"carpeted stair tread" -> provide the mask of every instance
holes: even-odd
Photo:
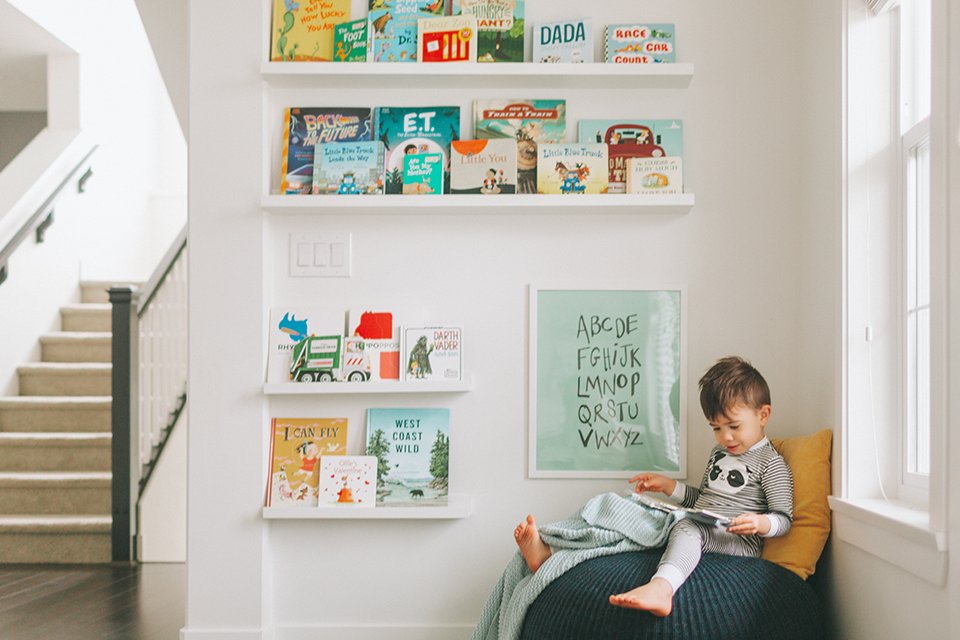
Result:
[[[26,487],[43,488],[64,484],[70,489],[93,487],[110,486],[112,476],[111,472],[1,472],[0,477],[0,488]]]
[[[96,432],[0,432],[0,446],[53,446],[68,445],[73,447],[96,446],[109,446],[112,439],[112,433]]]
[[[22,374],[38,374],[72,376],[91,373],[110,374],[112,367],[112,363],[107,363],[93,362],[89,363],[57,362],[39,362],[19,366],[17,370]]]
[[[80,515],[5,515],[0,517],[0,534],[9,533],[107,533],[111,531],[112,520],[110,516]]]

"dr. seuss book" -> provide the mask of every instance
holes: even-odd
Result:
[[[538,161],[537,176],[538,192],[545,194],[593,194],[608,193],[608,161],[606,144],[589,143],[585,144],[538,144]]]
[[[385,146],[385,194],[402,194],[403,174],[403,156],[412,153],[442,153],[444,158],[445,192],[448,183],[450,142],[460,138],[460,106],[443,106],[435,107],[377,107],[375,111],[376,131],[375,139],[382,141]]]
[[[299,342],[309,336],[333,335],[340,336],[344,335],[345,315],[343,310],[338,311],[330,309],[299,305],[271,308],[268,332],[267,383],[291,382],[292,353]]]
[[[377,506],[423,506],[446,505],[448,493],[449,427],[449,409],[426,408],[400,409],[370,408],[367,413],[367,454],[378,458]]]
[[[268,479],[265,506],[282,506],[315,507],[318,503],[318,485],[319,475],[318,462],[322,456],[338,456],[346,453],[347,430],[347,418],[273,418],[271,422],[270,473]]]
[[[446,0],[369,0],[369,18],[374,62],[416,62],[417,52],[418,19],[449,15],[449,6]]]
[[[462,332],[461,327],[435,326],[433,327],[404,327],[403,334],[404,379],[409,380],[423,380],[456,381],[462,378]]]
[[[392,311],[372,310],[368,308],[351,309],[349,313],[347,335],[351,337],[358,337],[364,339],[364,349],[370,364],[371,380],[400,380],[400,332]]]
[[[566,119],[566,100],[530,100],[510,99],[506,100],[476,100],[474,106],[475,137],[480,139],[499,138],[510,138],[517,142],[517,193],[536,193],[537,159],[537,143],[560,143],[565,141]]]
[[[539,23],[535,24],[532,31],[533,41],[533,50],[532,61],[539,63],[594,63],[594,43],[592,21],[588,18],[555,22]]]
[[[329,61],[333,60],[334,26],[350,20],[351,0],[273,0],[270,61]]]
[[[433,18],[421,18],[418,22],[418,62],[424,63],[445,62],[472,62],[476,60],[477,27],[475,18],[467,16],[448,16]]]
[[[632,24],[621,24],[607,25],[605,29],[605,61],[609,63],[623,64],[672,63],[676,61],[674,28],[673,23],[634,23]]]
[[[683,193],[682,166],[682,158],[676,157],[660,157],[656,158],[629,158],[627,162],[626,185],[626,193],[635,194],[654,194],[663,195]]]
[[[615,120],[580,120],[578,127],[578,140],[583,143],[592,142],[603,142],[608,144],[610,193],[624,193],[626,189],[626,160],[632,157],[683,157],[683,129],[681,120],[645,120],[617,119]]]
[[[313,168],[316,145],[335,142],[368,141],[372,139],[371,109],[367,108],[292,107],[285,110],[281,158],[282,157],[280,194],[308,194],[312,192]]]
[[[444,176],[444,156],[439,153],[418,153],[403,155],[403,180],[402,193],[406,195],[439,195],[443,194]]]
[[[524,24],[525,0],[454,0],[453,15],[470,15],[476,18],[478,31],[477,62],[524,62],[524,40],[525,28]]]
[[[374,507],[376,502],[377,458],[373,456],[340,455],[338,456],[324,456],[320,458],[318,507]]]
[[[337,62],[366,62],[369,50],[369,21],[365,18],[336,25],[334,29],[334,42],[333,59]]]
[[[382,194],[384,179],[384,152],[382,143],[378,141],[361,142],[329,143],[315,146],[316,152],[314,166],[313,193],[323,195],[329,194],[346,195]]]
[[[450,194],[476,194],[495,195],[516,193],[517,173],[517,145],[514,140],[505,139],[455,140],[451,144],[451,165]]]

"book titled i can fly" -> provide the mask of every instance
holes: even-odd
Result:
[[[449,468],[449,409],[433,408],[370,408],[367,413],[367,455],[376,456],[378,470],[376,500],[377,506],[441,506],[447,504]]]
[[[443,154],[444,180],[444,192],[448,192],[450,142],[460,138],[460,106],[438,106],[436,107],[377,107],[375,111],[376,131],[375,138],[384,143],[385,149],[385,192],[389,194],[401,194],[403,186],[403,156],[413,153],[439,153]]]
[[[273,0],[270,61],[329,61],[333,60],[334,44],[334,26],[350,20],[351,0]]]
[[[477,62],[524,62],[524,22],[525,0],[454,0],[453,13],[476,17],[478,31]]]
[[[674,23],[634,23],[632,24],[621,24],[607,25],[605,31],[605,59],[607,63],[626,64],[669,63],[676,62]]]
[[[292,107],[285,110],[282,146],[281,185],[280,194],[308,194],[312,192],[315,145],[338,142],[368,141],[372,139],[371,109],[367,108]]]
[[[315,507],[318,503],[319,470],[318,463],[322,456],[340,456],[346,453],[347,430],[348,422],[347,418],[273,418],[271,422],[270,473],[268,479],[265,506],[276,506]]]
[[[380,62],[415,62],[417,57],[418,19],[449,15],[449,0],[369,0],[369,9],[368,18],[370,23],[373,61]]]

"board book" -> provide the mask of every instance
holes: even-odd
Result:
[[[270,470],[268,478],[265,506],[315,507],[318,503],[319,460],[324,456],[339,456],[346,453],[348,419],[344,418],[272,418],[271,423]]]
[[[605,29],[605,61],[609,63],[627,64],[676,63],[674,23],[634,23],[607,25]]]
[[[495,195],[516,193],[517,175],[517,143],[513,140],[507,139],[455,140],[451,145],[451,163],[450,194],[476,194]]]
[[[447,504],[448,494],[449,425],[450,417],[449,409],[435,408],[406,408],[400,409],[372,408],[367,410],[367,454],[378,458],[377,506],[442,506]]]
[[[403,155],[403,182],[402,193],[406,195],[442,195],[444,182],[444,156],[439,153],[420,153]]]
[[[295,345],[304,338],[313,335],[344,335],[345,314],[343,310],[337,311],[327,308],[304,305],[290,305],[271,309],[268,332],[267,383],[290,382],[291,357]]]
[[[415,62],[417,57],[418,19],[450,15],[448,0],[369,0],[368,20],[370,25],[373,62]]]
[[[350,20],[351,0],[273,0],[270,61],[333,61],[334,43],[334,26]]]
[[[417,61],[423,63],[454,62],[472,62],[476,60],[477,31],[476,19],[470,16],[446,16],[448,17],[422,18],[418,21],[418,50]]]
[[[369,108],[292,107],[285,109],[281,157],[281,194],[311,194],[313,189],[313,168],[316,145],[337,142],[368,141],[372,139],[372,114]]]
[[[477,62],[524,62],[525,26],[524,22],[525,0],[454,0],[453,13],[473,16],[477,21]]]
[[[378,141],[361,142],[331,143],[316,146],[313,183],[313,193],[321,195],[361,195],[382,194],[384,181],[384,152],[382,143]]]
[[[626,193],[626,160],[633,157],[683,157],[683,131],[682,120],[637,120],[627,119],[605,120],[588,120],[579,120],[578,127],[578,141],[583,142],[600,142],[608,144],[608,152],[610,193]]]
[[[334,30],[333,58],[335,62],[364,62],[368,60],[369,46],[369,21],[365,18],[335,25]]]
[[[608,192],[608,168],[607,145],[599,143],[575,144],[538,144],[537,177],[538,193],[547,194],[599,194]]]
[[[339,455],[320,457],[318,506],[323,507],[348,508],[372,508],[376,504],[377,458],[373,456]]]
[[[376,130],[374,138],[384,143],[385,151],[385,194],[402,194],[403,176],[403,156],[412,153],[442,153],[444,160],[444,192],[448,191],[450,143],[460,138],[460,106],[427,107],[376,107],[375,112]]]
[[[641,493],[630,493],[630,497],[639,503],[653,509],[668,513],[675,513],[678,519],[688,518],[707,525],[723,529],[729,527],[732,519],[712,511],[704,509],[686,508],[667,502],[653,498]]]
[[[682,166],[682,158],[676,157],[661,157],[659,158],[629,158],[627,162],[626,183],[626,193],[635,194],[668,195],[683,193]]]
[[[403,327],[403,342],[404,376],[406,380],[428,380],[459,381],[462,376],[462,328],[453,326],[435,326],[431,327]]]
[[[394,313],[389,310],[372,310],[368,308],[354,308],[349,311],[347,335],[363,338],[365,352],[370,364],[370,380],[381,381],[400,380],[400,358],[401,344],[400,331]]]
[[[538,63],[594,63],[594,42],[592,21],[588,18],[553,22],[536,23],[532,29],[533,45],[532,61]]]

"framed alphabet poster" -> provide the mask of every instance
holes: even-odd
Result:
[[[685,402],[685,294],[682,288],[650,289],[595,289],[541,288],[530,286],[529,476],[535,478],[627,478],[640,471],[652,471],[671,477],[684,477],[686,437]]]

